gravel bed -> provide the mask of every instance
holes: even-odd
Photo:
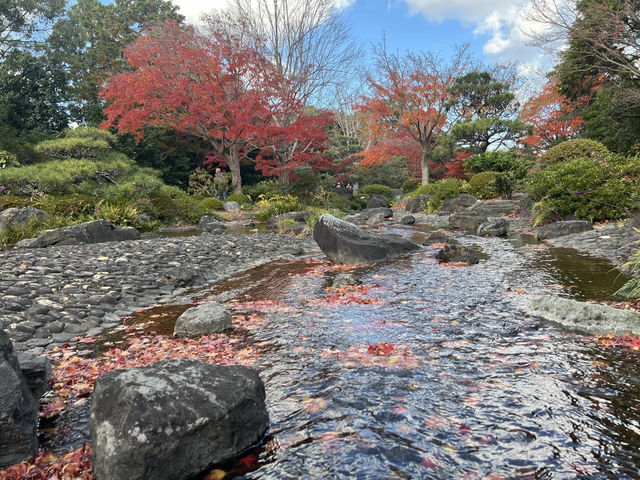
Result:
[[[77,336],[97,335],[106,329],[116,326],[121,318],[140,308],[157,303],[184,292],[185,287],[209,284],[247,269],[284,256],[297,256],[319,251],[313,239],[265,233],[252,235],[220,235],[204,234],[198,237],[158,238],[75,246],[65,246],[28,250],[0,251],[0,327],[4,327],[18,351],[31,349],[37,354],[61,344],[74,341]]]

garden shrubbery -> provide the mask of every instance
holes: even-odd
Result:
[[[402,191],[406,194],[410,194],[415,191],[415,190],[421,186],[421,179],[415,178],[409,178],[403,183],[401,187]]]
[[[638,183],[640,176],[640,167],[636,158],[628,158],[612,155],[608,160],[594,157],[590,158],[580,158],[559,162],[529,176],[526,182],[527,188],[537,203],[534,207],[537,222],[558,220],[568,215],[574,215],[581,220],[597,221],[619,219],[629,215],[640,199],[640,191]]]
[[[468,193],[480,199],[491,199],[499,196],[496,184],[497,173],[492,171],[486,171],[484,172],[473,175],[469,181],[468,188]]]
[[[298,211],[302,209],[302,206],[298,198],[291,195],[276,195],[269,198],[263,198],[256,203],[258,209],[255,214],[255,218],[260,221],[265,221],[274,216],[294,211]]]
[[[362,195],[370,196],[375,194],[382,195],[390,199],[392,198],[392,188],[385,185],[377,184],[372,184],[362,187],[357,194]]]
[[[560,162],[570,161],[580,158],[592,158],[598,160],[605,160],[610,154],[609,150],[601,143],[590,139],[577,138],[563,142],[551,148],[540,157],[536,163],[536,169],[542,169]]]
[[[419,195],[426,195],[429,197],[428,204],[428,212],[436,212],[444,202],[465,192],[467,185],[465,181],[455,178],[448,178],[426,185],[420,186],[411,196],[416,199]]]

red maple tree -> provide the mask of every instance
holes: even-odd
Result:
[[[537,96],[533,97],[524,105],[520,114],[520,120],[533,125],[533,133],[524,139],[523,143],[532,147],[537,152],[543,151],[564,140],[569,139],[577,135],[584,121],[577,113],[583,102],[572,103],[561,94],[558,89],[558,83],[556,79],[551,78]]]
[[[397,151],[400,144],[405,145],[404,151],[407,152],[405,141],[411,139],[419,151],[419,162],[423,184],[429,183],[429,165],[434,150],[438,143],[438,137],[445,132],[448,122],[448,113],[451,107],[451,98],[450,89],[456,80],[466,69],[470,61],[466,46],[458,49],[450,60],[445,61],[430,53],[409,54],[405,56],[387,53],[384,44],[376,50],[376,76],[369,76],[368,81],[373,96],[363,98],[359,109],[365,121],[368,140],[368,147],[362,152],[363,158],[362,165],[368,165],[385,161],[386,153]],[[416,162],[415,156],[405,156],[407,163]]]
[[[107,120],[101,125],[105,128],[114,126],[121,131],[141,134],[146,126],[159,126],[190,134],[202,138],[212,146],[211,158],[226,164],[231,172],[234,191],[241,193],[240,160],[264,135],[264,127],[270,120],[268,85],[277,79],[268,62],[254,49],[243,44],[242,38],[222,29],[212,31],[206,37],[198,34],[191,28],[171,22],[151,30],[126,49],[125,56],[133,70],[113,76],[100,94],[109,104],[104,110]]]

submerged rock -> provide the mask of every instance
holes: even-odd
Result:
[[[38,407],[14,353],[12,344],[2,328],[0,328],[0,468],[19,463],[26,460],[28,456],[36,451],[38,447],[36,433],[38,417]]]
[[[461,245],[453,244],[447,244],[437,253],[435,258],[441,262],[448,263],[458,263],[475,264],[479,263],[479,257],[473,249]]]
[[[532,298],[528,306],[527,314],[544,318],[544,319],[564,325],[568,327],[594,333],[606,334],[611,333],[618,335],[626,333],[640,334],[640,313],[597,304],[588,303],[559,297],[543,295]]]
[[[593,225],[588,221],[570,220],[568,221],[562,221],[549,224],[535,230],[535,235],[538,240],[552,239],[572,234],[593,230]]]
[[[117,227],[107,220],[102,219],[45,231],[41,233],[35,238],[22,240],[17,245],[18,248],[38,248],[56,245],[73,245],[90,244],[119,241],[134,240],[140,239],[140,234],[134,227]]]
[[[264,385],[254,370],[243,366],[220,366],[193,360],[171,360],[156,363],[146,367],[112,371],[97,378],[91,406],[91,436],[96,478],[103,480],[176,480],[187,479],[204,471],[211,465],[234,457],[259,440],[268,428],[269,419],[265,406]]]
[[[313,232],[314,239],[328,258],[335,263],[355,264],[376,262],[407,254],[419,249],[419,246],[405,239],[387,235],[376,234],[362,229],[348,222],[336,218],[329,214],[323,214],[315,225]]]
[[[174,328],[174,335],[181,337],[196,337],[219,333],[231,328],[232,316],[230,312],[222,305],[215,303],[206,303],[186,310],[176,321]]]
[[[336,289],[344,288],[349,286],[353,286],[360,285],[362,282],[356,278],[353,274],[349,273],[340,273],[334,277],[331,288]]]

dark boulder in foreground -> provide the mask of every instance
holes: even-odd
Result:
[[[329,214],[323,214],[314,227],[313,238],[328,258],[334,263],[355,264],[376,262],[407,254],[419,249],[419,246],[405,239],[387,235],[376,234],[362,229],[348,222],[336,218]]]
[[[35,248],[46,247],[56,245],[76,245],[140,239],[140,234],[134,227],[118,227],[106,220],[101,219],[76,225],[59,228],[45,231],[41,233],[35,238],[22,240],[17,245],[18,248]]]
[[[460,245],[452,244],[448,244],[436,254],[436,259],[444,263],[456,263],[475,264],[479,263],[479,259],[476,253],[473,249]]]
[[[171,360],[156,363],[146,367],[112,371],[99,377],[96,382],[91,407],[91,436],[96,478],[103,480],[176,480],[187,479],[204,471],[210,466],[233,457],[260,440],[268,427],[269,421],[265,405],[264,385],[254,370],[243,366],[218,366],[194,360]]]
[[[535,235],[538,240],[542,240],[556,238],[572,234],[581,233],[587,231],[593,230],[593,226],[590,222],[575,220],[571,220],[569,221],[562,221],[549,224],[535,230]]]
[[[20,367],[19,363],[14,353],[12,344],[2,328],[0,328],[0,469],[26,460],[28,456],[36,451],[38,447],[36,433],[38,417],[38,407]]]

